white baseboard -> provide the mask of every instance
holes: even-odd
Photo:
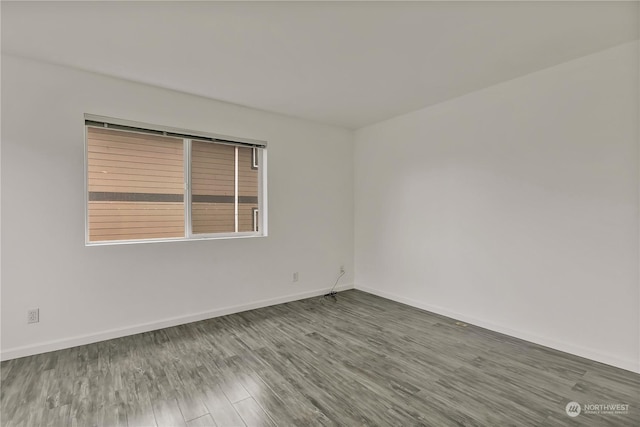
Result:
[[[228,307],[155,321],[123,328],[113,329],[92,334],[88,334],[20,347],[10,348],[1,352],[0,357],[2,361],[79,346],[116,338],[152,331],[222,316],[308,298],[326,294],[329,289],[322,289],[289,295]],[[344,284],[336,287],[336,291],[348,290],[353,288],[353,284]]]
[[[441,307],[432,305],[416,300],[379,290],[355,284],[355,289],[421,309],[493,331],[514,337],[557,350],[602,363],[640,374],[640,361],[623,359],[597,350],[562,342],[532,334],[525,331],[521,331],[488,321],[476,318]]]

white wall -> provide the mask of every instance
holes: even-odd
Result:
[[[638,143],[638,42],[626,44],[358,130],[355,139],[355,217],[356,287],[489,328],[638,372],[640,324],[638,253],[639,220]]]
[[[321,293],[332,287],[342,263],[348,271],[341,284],[352,284],[353,260],[353,135],[350,131],[89,73],[5,56],[2,57],[2,296],[2,359],[69,346]],[[264,238],[84,247],[83,132],[84,113],[269,141],[269,236]],[[26,325],[26,310],[40,307],[40,324]],[[292,284],[292,272],[300,273],[300,282]]]

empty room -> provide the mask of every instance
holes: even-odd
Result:
[[[70,426],[240,426],[640,426],[640,1],[282,1],[1,1],[0,292],[0,426]]]

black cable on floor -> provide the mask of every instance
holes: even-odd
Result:
[[[336,299],[337,291],[336,293],[335,289],[340,279],[345,273],[345,271],[342,271],[337,278],[335,283],[331,289],[330,292],[324,295],[325,299],[327,297],[332,297],[335,299]]]

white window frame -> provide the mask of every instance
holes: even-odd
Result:
[[[182,129],[90,114],[84,114],[84,149],[85,153],[84,166],[85,222],[85,246],[95,246],[129,244],[166,242],[207,240],[264,237],[268,236],[267,205],[267,142],[264,141]],[[111,124],[116,129],[127,126],[126,132],[136,132],[150,134],[146,130],[162,132],[166,135],[183,139],[184,183],[185,237],[94,241],[89,241],[89,202],[88,179],[88,149],[87,128],[99,126],[85,123],[88,121],[107,124],[106,129]],[[258,169],[258,231],[219,233],[193,233],[191,219],[191,140],[200,140],[208,139],[212,143],[252,147],[252,166],[257,159]],[[235,203],[235,217],[236,231],[238,228],[238,218],[237,203]],[[236,175],[236,187],[235,196],[237,202],[238,194],[238,180]],[[236,165],[238,159],[236,148]],[[256,220],[254,213],[254,225]]]

